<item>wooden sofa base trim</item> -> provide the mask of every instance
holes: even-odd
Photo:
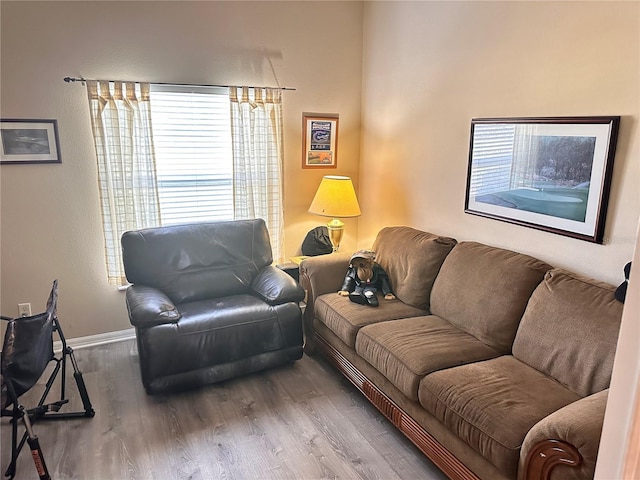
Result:
[[[315,333],[314,338],[317,347],[340,371],[350,381],[363,393],[368,400],[426,456],[452,480],[481,480],[443,446],[411,417],[373,383],[338,351],[320,336]]]
[[[344,356],[316,332],[314,336],[314,344],[338,369],[347,379],[363,393],[366,398],[428,458],[452,480],[480,480],[480,479],[382,391],[375,385]],[[545,440],[535,445],[530,452],[526,460],[526,466],[524,480],[549,480],[552,471],[556,466],[563,465],[577,468],[582,462],[582,457],[576,447],[566,442],[555,440]]]

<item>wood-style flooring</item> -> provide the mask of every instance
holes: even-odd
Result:
[[[401,434],[340,374],[321,358],[305,356],[293,364],[180,394],[150,396],[145,393],[139,378],[137,350],[134,340],[75,350],[96,414],[94,418],[39,422],[33,427],[40,440],[46,462],[54,479],[110,480],[164,479],[373,479],[442,480],[446,477]],[[17,479],[39,479],[26,446],[18,462]],[[1,429],[1,466],[3,475],[10,458],[10,426],[7,418],[3,418]],[[83,410],[73,379],[68,371],[67,389],[71,404],[64,407],[64,411]],[[26,407],[35,406],[38,386],[21,398]]]

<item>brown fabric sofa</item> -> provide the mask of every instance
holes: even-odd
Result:
[[[623,305],[614,299],[615,287],[556,268],[530,256],[474,242],[462,242],[406,227],[389,227],[380,231],[373,246],[379,262],[388,273],[397,300],[381,300],[378,309],[356,304],[337,294],[347,269],[349,253],[340,253],[305,259],[300,267],[300,280],[307,293],[307,307],[304,314],[305,352],[321,351],[402,432],[452,479],[587,479],[593,477]]]

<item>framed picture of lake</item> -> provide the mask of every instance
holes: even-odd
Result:
[[[606,215],[620,116],[599,116],[593,117],[522,118],[498,118],[472,119],[471,124],[470,148],[465,201],[465,212],[601,244],[603,240]]]
[[[23,164],[46,163],[61,163],[57,126],[57,120],[9,119],[1,119],[0,124],[0,164]]]

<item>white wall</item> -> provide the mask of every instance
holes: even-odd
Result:
[[[123,293],[107,285],[97,183],[97,173],[85,87],[62,82],[64,76],[82,76],[89,78],[184,83],[281,86],[295,87],[297,91],[284,93],[285,187],[286,255],[296,255],[307,230],[328,220],[306,212],[323,174],[340,174],[353,176],[356,184],[359,158],[362,33],[362,4],[358,2],[55,2],[16,2],[0,1],[1,26],[0,117],[5,118],[42,118],[58,120],[62,160],[60,165],[0,165],[0,313],[10,316],[17,316],[17,302],[31,302],[34,312],[42,311],[53,279],[60,279],[59,313],[67,337],[72,338],[129,328]],[[340,113],[338,169],[329,170],[302,170],[302,112]],[[343,248],[355,248],[358,220],[349,220]]]
[[[474,240],[530,254],[553,264],[617,285],[623,278],[622,267],[631,259],[640,209],[640,145],[638,135],[640,99],[639,2],[527,2],[523,1],[499,2],[365,2],[363,86],[363,125],[360,197],[364,214],[359,225],[359,244],[369,246],[380,227],[392,224],[404,224],[465,240]],[[591,116],[596,115],[622,115],[606,226],[604,246],[464,213],[465,192],[471,118],[492,117]]]

